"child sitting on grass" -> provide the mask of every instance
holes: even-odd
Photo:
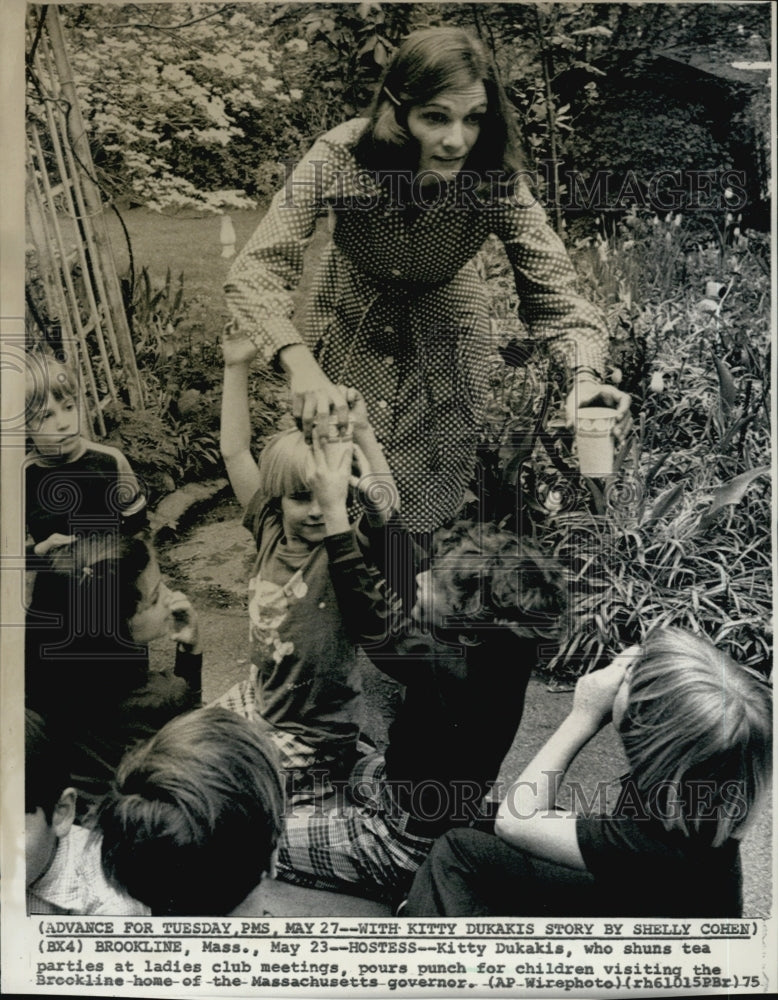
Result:
[[[126,755],[119,768],[114,786],[101,805],[95,826],[102,836],[102,865],[110,881],[150,907],[153,916],[213,916],[226,915],[251,898],[255,913],[263,912],[255,896],[261,894],[260,880],[272,869],[272,858],[283,821],[285,791],[272,746],[253,723],[217,706],[193,711],[168,722],[155,736]]]
[[[388,466],[369,423],[363,400],[351,389],[353,434],[339,435],[336,427],[317,428],[309,445],[299,430],[285,430],[267,442],[258,465],[252,454],[247,372],[257,350],[250,340],[227,332],[222,345],[225,363],[221,431],[221,448],[231,485],[245,511],[243,522],[256,542],[257,552],[249,585],[251,661],[250,676],[218,699],[218,703],[262,724],[277,747],[287,778],[290,800],[328,794],[331,780],[348,774],[357,754],[361,684],[355,646],[360,628],[346,629],[342,611],[364,586],[363,555],[371,547],[365,535],[369,527],[362,518],[358,530],[350,524],[346,502],[356,444],[363,477],[369,470],[371,481],[396,496]],[[381,549],[385,538],[382,531],[371,549]],[[385,518],[375,511],[373,520],[380,529]]]
[[[26,420],[31,450],[25,462],[25,505],[28,540],[28,568],[35,573],[28,613],[27,655],[32,660],[66,654],[71,625],[63,613],[65,602],[62,577],[50,572],[55,555],[84,535],[130,535],[144,526],[147,500],[125,456],[117,448],[85,439],[82,433],[79,384],[75,372],[66,364],[47,354],[30,354],[27,359],[26,380]]]
[[[664,917],[739,917],[743,911],[739,840],[769,779],[771,759],[771,689],[761,674],[738,664],[706,639],[669,626],[650,632],[643,647],[631,647],[604,669],[586,674],[578,680],[571,712],[509,790],[499,809],[494,836],[472,830],[453,830],[437,841],[415,880],[403,912],[404,917],[504,915]],[[577,815],[556,807],[556,794],[566,770],[581,748],[611,719],[620,737],[630,769],[612,815]]]
[[[200,704],[202,659],[196,613],[185,594],[171,591],[162,578],[154,549],[144,538],[101,536],[80,538],[58,553],[56,574],[63,579],[64,615],[71,624],[71,635],[60,655],[26,663],[25,704],[44,716],[54,735],[69,749],[73,783],[79,792],[79,816],[106,793],[123,753],[135,743],[152,735],[169,719]],[[174,669],[150,670],[148,643],[168,635],[177,644]]]
[[[64,748],[53,739],[40,715],[27,709],[25,716],[25,832],[26,898],[28,914],[68,914],[81,915],[104,914],[134,916],[148,913],[145,906],[109,885],[101,867],[99,839],[90,836],[90,831],[75,824],[77,792],[71,785]]]
[[[484,820],[482,804],[513,741],[521,718],[526,688],[545,636],[555,636],[566,599],[559,565],[508,531],[483,524],[462,523],[441,534],[431,568],[418,576],[418,596],[413,615],[422,627],[432,626],[432,634],[407,628],[390,652],[386,641],[379,655],[375,647],[364,647],[378,668],[405,686],[404,699],[390,728],[387,752],[364,757],[355,767],[344,796],[332,809],[296,810],[288,819],[279,849],[277,877],[297,884],[398,902],[437,836],[448,828]],[[354,607],[354,615],[368,624],[370,614],[364,605]],[[380,595],[376,595],[374,606],[380,610]]]

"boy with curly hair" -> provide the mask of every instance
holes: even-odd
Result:
[[[368,755],[358,762],[337,805],[331,809],[297,810],[289,817],[279,846],[278,877],[298,884],[393,901],[403,894],[437,836],[452,827],[485,820],[482,804],[513,741],[522,713],[527,684],[544,639],[554,635],[566,600],[559,564],[513,534],[488,525],[462,522],[440,535],[431,567],[418,575],[415,626],[404,629],[396,640],[364,648],[379,669],[405,686],[403,701],[390,728],[387,752]],[[367,586],[364,601],[354,602],[353,613],[369,629]],[[380,609],[380,595],[373,604]]]

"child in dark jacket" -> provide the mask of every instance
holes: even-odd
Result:
[[[184,593],[171,591],[162,578],[153,547],[141,536],[81,538],[58,552],[56,575],[62,577],[65,615],[72,625],[65,647],[26,665],[26,705],[45,717],[54,736],[70,749],[72,782],[78,793],[79,816],[83,814],[106,793],[123,753],[137,742],[146,739],[173,717],[200,704],[202,657],[195,610]],[[174,669],[150,670],[148,643],[168,635],[177,644]]]
[[[71,624],[64,612],[63,575],[52,572],[57,555],[62,555],[75,540],[86,536],[129,535],[144,527],[146,518],[146,500],[142,487],[122,452],[111,446],[89,440],[83,433],[81,421],[83,412],[77,376],[70,366],[47,354],[30,354],[27,359],[26,382],[26,420],[30,450],[25,461],[25,516],[27,531],[28,569],[34,573],[27,619],[27,656],[34,660],[46,655],[40,647],[60,646],[67,641]]]
[[[502,915],[665,917],[739,917],[743,908],[739,842],[769,777],[771,758],[771,690],[763,676],[733,661],[705,638],[669,626],[650,632],[642,648],[632,647],[604,669],[585,674],[577,683],[572,711],[507,792],[498,812],[495,837],[475,830],[452,830],[437,841],[414,881],[403,915],[416,917]],[[557,789],[577,752],[610,720],[621,738],[629,768],[612,815],[585,815],[562,811],[556,804]]]
[[[300,884],[393,901],[404,892],[436,837],[449,828],[484,819],[482,805],[516,733],[521,718],[526,687],[544,637],[553,636],[566,600],[558,563],[510,533],[490,526],[462,523],[442,536],[431,568],[420,574],[414,615],[419,629],[409,625],[390,642],[365,647],[377,667],[405,686],[404,699],[391,726],[385,756],[377,753],[360,760],[350,777],[346,796],[329,810],[297,811],[289,817],[279,850],[278,877]],[[369,573],[361,590],[362,601],[352,602],[352,615],[366,627],[371,615]],[[371,610],[380,619],[380,597],[375,595]]]

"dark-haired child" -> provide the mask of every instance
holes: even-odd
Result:
[[[299,884],[393,901],[403,894],[437,836],[451,827],[483,820],[482,804],[513,741],[521,718],[527,682],[538,660],[543,637],[555,637],[566,595],[557,563],[511,533],[490,526],[461,523],[440,538],[431,568],[419,575],[415,616],[420,626],[432,626],[432,632],[410,630],[391,650],[385,641],[381,649],[365,647],[378,667],[405,686],[404,698],[390,729],[388,749],[359,760],[349,779],[347,796],[330,809],[297,810],[289,817],[279,849],[278,877]],[[354,616],[370,621],[365,602],[354,607]]]
[[[102,863],[109,880],[149,906],[153,915],[227,915],[245,901],[272,867],[272,858],[283,821],[284,787],[272,745],[253,723],[225,709],[214,706],[188,713],[168,722],[155,736],[129,753],[120,764],[113,789],[101,804],[95,828],[102,834]]]
[[[147,914],[147,907],[107,883],[101,865],[99,840],[90,835],[90,831],[75,824],[77,793],[71,785],[64,748],[52,738],[42,718],[28,709],[25,714],[25,844],[27,912],[31,914],[71,914],[78,915],[105,914],[133,916]]]
[[[771,760],[771,689],[762,675],[739,664],[705,638],[669,626],[650,632],[642,648],[633,646],[606,668],[583,675],[577,683],[571,712],[509,790],[500,808],[493,837],[475,830],[450,831],[437,842],[415,878],[403,916],[517,915],[661,917],[738,917],[743,911],[739,841],[768,782]],[[619,735],[630,767],[612,815],[578,815],[558,809],[555,796],[567,768],[582,747],[611,719]]]
[[[97,802],[107,790],[123,753],[137,742],[148,738],[172,717],[200,704],[202,658],[196,614],[185,594],[171,591],[163,580],[153,547],[142,537],[104,536],[81,537],[57,554],[55,576],[62,576],[65,614],[73,627],[65,652],[26,664],[26,704],[43,714],[56,736],[71,750],[72,783],[77,787],[79,815]],[[168,634],[177,643],[174,669],[150,670],[148,644]]]

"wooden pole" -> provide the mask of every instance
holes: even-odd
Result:
[[[104,273],[107,306],[111,312],[117,341],[122,355],[122,364],[127,374],[127,386],[130,404],[135,407],[142,407],[144,403],[143,387],[137,367],[133,345],[125,311],[111,246],[108,238],[99,188],[95,180],[95,171],[90,148],[67,53],[64,34],[57,7],[51,4],[46,9],[46,26],[53,56],[59,79],[61,94],[68,106],[67,119],[68,135],[81,178],[81,188],[86,208],[91,219],[94,241],[101,259],[96,263]]]

